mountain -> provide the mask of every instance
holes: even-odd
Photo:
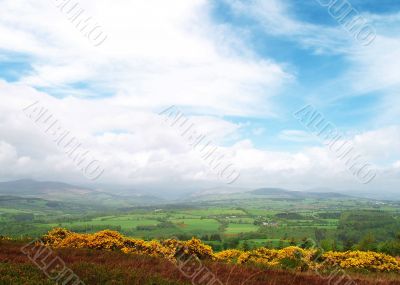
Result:
[[[95,205],[87,205],[84,207],[80,204],[57,201],[51,201],[39,198],[27,198],[15,196],[0,196],[0,216],[6,213],[10,213],[14,215],[24,213],[35,213],[38,215],[45,215],[46,213],[50,213],[60,212],[72,214],[81,214],[87,211],[93,211],[100,210],[100,207]]]
[[[163,202],[163,200],[153,196],[142,195],[138,194],[124,196],[102,191],[91,189],[92,188],[78,186],[60,182],[48,181],[39,181],[28,179],[4,182],[0,182],[0,195],[5,196],[15,196],[25,198],[38,198],[50,201],[73,202],[79,204],[101,205],[111,207],[127,207],[137,205],[143,205],[158,204]]]
[[[227,194],[240,193],[245,192],[249,190],[248,188],[239,187],[227,186],[223,186],[221,187],[208,188],[200,191],[198,191],[191,194],[189,195],[192,197],[198,197],[210,195],[219,194]]]
[[[317,192],[295,191],[279,188],[262,188],[251,190],[242,191],[244,189],[236,188],[215,188],[213,189],[209,189],[192,194],[190,198],[195,201],[201,202],[216,201],[231,201],[269,199],[301,200],[308,199],[350,199],[355,198],[351,196],[333,192]]]
[[[269,196],[267,197],[276,198],[301,199],[311,198],[320,199],[330,199],[351,198],[355,198],[348,195],[332,192],[316,192],[296,191],[292,191],[284,189],[278,188],[262,188],[254,190],[248,192],[255,195]]]
[[[95,193],[96,191],[91,189],[68,184],[59,182],[45,181],[42,182],[29,179],[24,179],[20,180],[4,182],[0,182],[0,195],[11,195],[23,197],[40,198],[51,200],[59,200],[65,198],[77,198],[89,195]]]

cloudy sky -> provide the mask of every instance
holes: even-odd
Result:
[[[230,185],[240,187],[289,187],[295,189],[326,188],[342,190],[397,192],[400,184],[400,3],[395,0],[349,0],[350,5],[374,32],[374,40],[367,45],[330,14],[327,1],[267,0],[240,1],[236,0],[145,0],[92,1],[88,0],[0,0],[0,181],[27,178],[64,181],[78,183],[113,184],[185,189],[216,187],[226,185],[174,127],[170,127],[158,114],[170,106],[175,106],[225,155],[224,159],[240,171],[240,177]],[[312,133],[292,114],[310,103],[332,124],[376,172],[376,177],[369,184],[360,183],[319,137]],[[22,110],[35,103],[45,109],[88,150],[105,171],[96,181],[89,180],[56,143],[40,122],[36,122]],[[90,28],[82,30],[85,19]]]

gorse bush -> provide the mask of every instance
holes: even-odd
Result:
[[[59,228],[55,228],[42,237],[42,241],[47,245],[54,248],[84,248],[102,250],[108,250],[112,251],[117,250],[127,253],[155,256],[166,258],[173,260],[178,258],[182,259],[186,259],[192,256],[195,256],[200,259],[213,259],[213,252],[211,247],[202,243],[196,238],[186,241],[182,241],[171,239],[160,242],[155,240],[147,241],[125,237],[116,231],[105,230],[92,234],[83,234],[75,233],[65,229]]]
[[[338,266],[342,268],[349,268],[366,269],[370,271],[387,271],[387,272],[400,270],[400,260],[388,255],[369,251],[348,251],[344,252],[328,252],[323,255],[327,264],[330,265]]]
[[[176,255],[180,258],[185,258],[185,259],[191,256],[196,256],[200,259],[212,259],[213,257],[213,251],[211,247],[202,243],[199,239],[193,238],[190,240],[185,242],[181,242],[180,246],[177,248]]]
[[[123,247],[121,250],[125,253],[130,253],[148,255],[161,257],[173,260],[175,252],[175,248],[171,247],[166,247],[157,241],[149,241],[140,240],[136,239],[126,238],[123,243]]]
[[[54,247],[58,247],[60,243],[64,241],[65,239],[73,234],[72,232],[66,229],[60,228],[55,228],[42,237],[42,241],[46,244],[48,244],[54,246]]]
[[[280,267],[286,269],[294,269],[304,271],[313,265],[312,257],[315,251],[316,250],[305,250],[298,247],[292,246],[280,250],[264,248],[261,248],[245,252],[240,255],[237,260],[237,263],[241,264],[248,263],[260,264],[265,265],[269,267]]]
[[[199,239],[193,238],[187,241],[182,241],[174,239],[169,239],[161,241],[146,241],[139,239],[128,238],[115,231],[106,230],[91,234],[78,234],[65,229],[57,228],[51,231],[42,238],[43,242],[47,245],[54,248],[84,248],[111,251],[121,251],[127,254],[138,254],[165,258],[175,262],[178,260],[185,260],[194,256],[199,259],[204,260],[212,260],[222,262],[240,264],[252,264],[275,268],[291,269],[299,271],[305,271],[311,269],[329,269],[336,268],[362,270],[385,272],[400,272],[400,259],[385,254],[368,251],[358,251],[336,252],[331,251],[322,253],[316,249],[304,249],[294,246],[287,247],[280,250],[276,249],[260,248],[248,251],[243,251],[235,249],[226,250],[218,253],[214,253],[211,247],[202,243]]]
[[[230,263],[237,263],[238,258],[244,253],[243,251],[236,249],[228,249],[215,254],[214,255],[215,259],[219,261],[222,261]]]
[[[124,238],[120,233],[113,231],[106,230],[98,232],[92,235],[88,235],[89,239],[89,248],[105,250],[121,250],[123,247],[124,242]]]

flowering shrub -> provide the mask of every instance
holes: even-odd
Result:
[[[126,238],[124,241],[122,251],[125,253],[130,253],[147,255],[154,256],[162,257],[170,259],[173,259],[175,251],[176,249],[163,246],[162,244],[157,241],[149,241],[149,242],[141,240],[136,239]]]
[[[400,271],[400,261],[393,257],[385,254],[368,251],[348,251],[346,252],[328,252],[323,255],[325,266],[339,266],[344,269],[348,268],[357,269],[366,269],[372,271]]]
[[[65,239],[70,235],[72,234],[72,232],[66,229],[62,228],[54,228],[54,229],[50,231],[45,235],[42,238],[42,240],[45,244],[50,245],[56,247]]]
[[[270,267],[276,267],[289,268],[301,270],[305,270],[309,268],[312,264],[312,258],[314,251],[310,250],[305,250],[298,247],[291,246],[280,250],[264,248],[261,248],[245,252],[240,255],[237,260],[238,264],[249,263],[261,264]]]
[[[211,247],[211,246],[203,244],[199,239],[193,238],[191,240],[183,242],[182,243],[181,247],[177,249],[176,255],[179,255],[181,259],[182,257],[187,258],[194,255],[198,258],[201,259],[212,259],[213,257],[213,251]]]
[[[90,236],[86,234],[82,234],[72,233],[68,235],[63,239],[54,244],[50,244],[50,246],[62,248],[69,248],[67,247],[76,248],[89,248],[89,244]]]
[[[215,260],[220,261],[222,261],[230,263],[236,263],[239,257],[240,256],[244,253],[243,251],[235,249],[228,249],[230,250],[225,250],[215,254],[214,255]]]
[[[187,241],[181,241],[173,239],[168,239],[160,242],[155,240],[147,241],[125,237],[118,232],[107,230],[92,234],[82,234],[74,233],[65,229],[56,228],[52,230],[47,234],[42,239],[45,244],[52,247],[57,248],[71,247],[76,248],[87,248],[101,250],[119,250],[128,254],[138,254],[154,256],[166,258],[172,261],[180,260],[195,256],[200,259],[211,259],[222,262],[244,264],[248,263],[253,264],[259,264],[271,267],[287,268],[304,271],[310,269],[329,269],[335,267],[339,267],[345,269],[362,269],[373,271],[400,272],[400,260],[388,255],[374,252],[355,251],[339,252],[327,252],[317,257],[317,250],[311,249],[303,249],[298,247],[292,246],[280,250],[274,249],[262,248],[246,251],[231,249],[214,254],[211,247],[202,243],[199,239],[193,238]]]
[[[211,247],[200,242],[200,240],[193,238],[188,241],[180,241],[172,239],[166,240],[161,243],[157,241],[147,241],[136,239],[128,238],[115,231],[106,230],[91,234],[82,234],[74,233],[68,230],[60,228],[55,228],[47,233],[42,239],[45,244],[55,248],[63,248],[67,247],[78,248],[86,248],[102,250],[120,250],[125,253],[141,254],[162,257],[170,259],[174,259],[178,258],[185,259],[193,255],[200,259],[213,259],[213,252]]]
[[[124,241],[124,237],[119,233],[115,231],[106,230],[98,232],[92,235],[88,235],[88,247],[94,249],[109,250],[113,250],[122,249]]]

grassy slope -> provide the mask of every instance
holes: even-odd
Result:
[[[191,281],[184,277],[174,265],[166,260],[144,256],[127,255],[122,253],[71,249],[65,249],[55,251],[65,262],[87,285],[94,284],[133,284],[148,285],[152,284],[163,285],[190,285]],[[238,284],[249,285],[270,285],[274,284],[287,285],[308,285],[327,284],[327,281],[315,275],[285,271],[269,270],[253,267],[222,264],[213,262],[204,263],[225,285],[234,285]],[[53,284],[21,253],[20,248],[23,243],[3,241],[0,244],[0,284],[29,284],[42,285]],[[373,284],[394,285],[400,284],[399,277],[392,275],[370,275],[368,276],[355,276],[356,284],[361,285]],[[331,284],[344,285],[347,281],[336,283]],[[381,282],[382,276],[386,281]]]

